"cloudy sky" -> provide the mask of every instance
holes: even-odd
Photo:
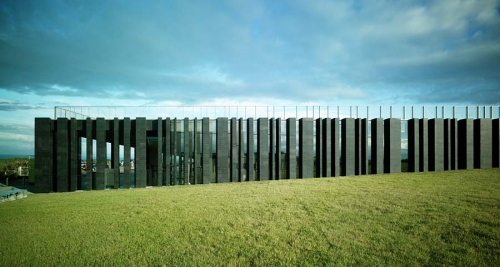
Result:
[[[500,0],[463,1],[459,0],[383,1],[293,1],[234,1],[48,1],[2,0],[0,4],[0,154],[33,154],[33,131],[34,117],[53,117],[53,106],[108,105],[436,105],[500,105]]]

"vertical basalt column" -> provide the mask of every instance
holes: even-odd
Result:
[[[458,168],[458,124],[457,119],[450,119],[450,166],[450,170],[457,170]]]
[[[171,184],[171,139],[171,122],[170,118],[166,118],[163,122],[164,134],[164,142],[162,147],[163,149],[163,169],[164,167],[163,184],[169,187]]]
[[[492,120],[490,119],[483,118],[474,120],[474,168],[482,169],[487,168],[491,168],[492,166]]]
[[[332,177],[332,134],[331,129],[332,131],[331,118],[323,118],[321,124],[322,122],[322,139],[321,154],[323,155],[322,160],[322,166],[321,171],[322,177]]]
[[[448,119],[443,119],[443,132],[444,160],[443,159],[444,170],[450,170],[451,168],[451,131],[450,120]]]
[[[367,143],[368,137],[368,120],[366,119],[361,119],[361,143],[360,141],[361,148],[361,152],[360,150],[361,155],[360,160],[361,160],[360,165],[361,163],[361,174],[364,175],[368,174],[368,155],[367,157],[368,149],[368,141]]]
[[[371,174],[379,174],[384,173],[384,122],[382,118],[376,118],[371,120]]]
[[[269,123],[267,118],[259,118],[257,121],[257,146],[258,150],[257,171],[257,177],[258,181],[269,180],[269,138],[268,133],[269,135],[268,126],[269,128]]]
[[[470,169],[474,168],[474,121],[471,119],[463,119],[458,121],[458,169]]]
[[[332,157],[332,164],[331,162],[332,168],[332,176],[337,177],[340,175],[340,142],[339,140],[341,135],[339,130],[340,120],[337,118],[335,118],[331,120],[331,125],[332,147],[332,151],[331,149]]]
[[[313,146],[314,135],[313,126],[314,126],[312,118],[301,118],[299,121],[299,178],[310,178],[314,177],[314,144]]]
[[[97,118],[96,121],[96,156],[97,154],[96,171],[95,186],[97,190],[104,190],[106,185],[105,176],[106,167],[107,163],[106,150],[106,122],[104,118]]]
[[[211,182],[212,176],[212,144],[210,130],[210,119],[206,117],[202,119],[202,183],[207,184]]]
[[[230,121],[230,145],[231,143],[230,152],[230,181],[233,182],[238,182],[238,158],[239,144],[238,139],[239,141],[238,129],[237,120],[234,116]]]
[[[123,188],[128,190],[131,186],[131,121],[129,117],[125,117],[123,121],[123,135],[124,157],[124,161],[123,165],[124,169],[123,176]]]
[[[94,188],[93,181],[93,146],[94,126],[94,122],[91,118],[87,118],[86,121],[86,165],[87,163],[86,170],[86,190],[91,190]]]
[[[275,122],[274,118],[270,118],[272,119],[269,119],[269,177],[270,181],[275,179],[274,167],[275,153]]]
[[[68,166],[70,161],[69,160],[69,141],[68,122],[68,118],[57,118],[56,137],[57,142],[56,143],[56,184],[57,192],[67,192],[69,188],[69,183],[68,185],[69,177],[69,170]]]
[[[228,119],[226,118],[217,118],[216,122],[216,126],[217,130],[216,134],[217,142],[216,140],[217,155],[217,159],[216,163],[217,167],[217,174],[216,178],[218,183],[225,183],[229,182],[229,156]]]
[[[355,155],[355,175],[360,175],[361,173],[361,118],[360,120],[359,118],[354,120],[355,126],[355,132],[354,130],[355,136],[354,135],[355,140],[355,149],[354,147]]]
[[[496,168],[500,166],[500,119],[494,119],[492,122],[492,167]]]
[[[286,179],[295,179],[296,177],[297,162],[296,149],[296,125],[296,118],[288,118],[286,121]]]
[[[418,172],[419,170],[419,134],[419,120],[417,119],[410,119],[408,122],[408,171],[411,172]],[[373,160],[372,163],[373,165]]]
[[[146,187],[146,178],[147,174],[146,163],[147,159],[146,148],[146,118],[136,118],[135,123],[136,142],[135,143],[135,176],[136,188],[142,188]]]
[[[444,171],[444,120],[440,118],[430,119],[429,122],[429,171]]]
[[[276,142],[275,161],[275,179],[277,180],[281,179],[281,166],[282,168],[281,159],[281,119],[277,117],[276,122],[276,129],[275,133],[276,137]]]
[[[82,132],[79,132],[77,135],[77,157],[78,161],[77,176],[77,190],[83,190],[82,175],[82,170],[81,166],[82,160]],[[80,125],[79,129],[84,129],[84,125],[85,121],[84,120],[76,122]]]
[[[355,175],[355,120],[352,118],[344,118],[341,122],[341,138],[342,142],[341,149],[341,158],[342,166],[341,170],[342,176],[350,176]]]
[[[179,160],[180,158],[178,152],[179,154],[177,143],[178,143],[177,132],[177,120],[175,117],[173,120],[173,124],[172,126],[173,130],[171,133],[171,144],[172,158],[171,185],[177,185],[178,183],[178,172],[180,168],[180,164]]]
[[[184,133],[183,131],[184,139],[184,154],[183,161],[184,165],[183,170],[184,184],[186,185],[190,183],[191,177],[190,168],[192,155],[191,154],[191,134],[189,124],[189,118],[185,117],[187,118],[184,118]]]
[[[401,120],[392,118],[393,119],[385,119],[384,124],[384,173],[397,173],[401,172]]]
[[[194,135],[193,142],[193,147],[194,153],[193,158],[194,158],[193,179],[193,184],[198,184],[199,182],[200,170],[201,165],[200,164],[200,141],[199,128],[198,126],[199,122],[197,118],[194,118],[193,123],[193,137]]]
[[[238,151],[238,181],[240,182],[245,181],[245,177],[244,166],[245,166],[244,161],[245,160],[244,155],[245,144],[244,133],[244,123],[243,118],[239,118],[238,123],[238,144],[239,142]]]
[[[424,118],[423,118],[419,120],[419,168],[420,172],[426,172],[430,169],[428,169],[429,165],[429,152],[428,147],[429,143],[428,138],[428,119]]]
[[[120,188],[120,162],[119,164],[120,154],[119,150],[120,142],[120,123],[119,119],[115,117],[113,121],[112,131],[113,135],[112,150],[111,149],[112,155],[112,162],[111,162],[113,170],[113,188],[117,189]]]
[[[255,161],[254,146],[254,123],[253,118],[248,118],[247,121],[247,174],[247,180],[250,181],[255,181],[255,172],[254,165]]]
[[[52,160],[54,152],[52,133],[52,127],[53,121],[49,118],[35,118],[35,187],[35,191],[39,193],[47,193],[53,191],[53,179],[54,175],[53,170],[53,162]]]
[[[69,168],[70,166],[69,174],[70,178],[69,183],[69,191],[76,191],[78,188],[78,177],[80,166],[81,158],[78,152],[78,147],[80,139],[79,140],[77,129],[77,122],[76,118],[71,118],[70,123],[69,132],[70,130],[69,137],[69,143],[70,147],[69,152],[70,163]]]
[[[157,175],[155,180],[153,184],[155,186],[162,186],[163,184],[163,121],[161,117],[158,117],[157,122],[157,159],[156,157],[157,163]]]
[[[324,140],[322,122],[322,120],[323,119],[319,118],[315,120],[315,152],[313,157],[314,159],[315,173],[314,177],[324,177],[323,172],[323,166],[324,154],[322,151],[323,144]]]

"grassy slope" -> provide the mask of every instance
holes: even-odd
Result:
[[[298,265],[302,266],[333,265],[442,265],[465,266],[477,265],[492,266],[500,264],[500,168],[487,170],[455,171],[433,173],[401,174],[337,178],[171,187],[30,195],[27,199],[0,204],[0,259],[6,266],[37,265],[178,265]]]

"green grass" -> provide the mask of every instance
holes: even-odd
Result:
[[[93,266],[97,265],[118,266],[128,265],[179,266],[267,266],[271,265],[296,266],[424,266],[500,266],[500,169],[496,169],[426,173],[379,175],[353,177],[188,186],[30,195],[25,199],[0,204],[0,262],[5,266],[33,265],[40,266]]]

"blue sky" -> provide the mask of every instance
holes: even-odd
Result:
[[[88,105],[383,105],[500,105],[500,0],[467,1],[453,0],[425,1],[234,1],[16,1],[2,0],[0,4],[0,154],[33,154],[33,133],[34,117],[53,117],[53,106]]]

